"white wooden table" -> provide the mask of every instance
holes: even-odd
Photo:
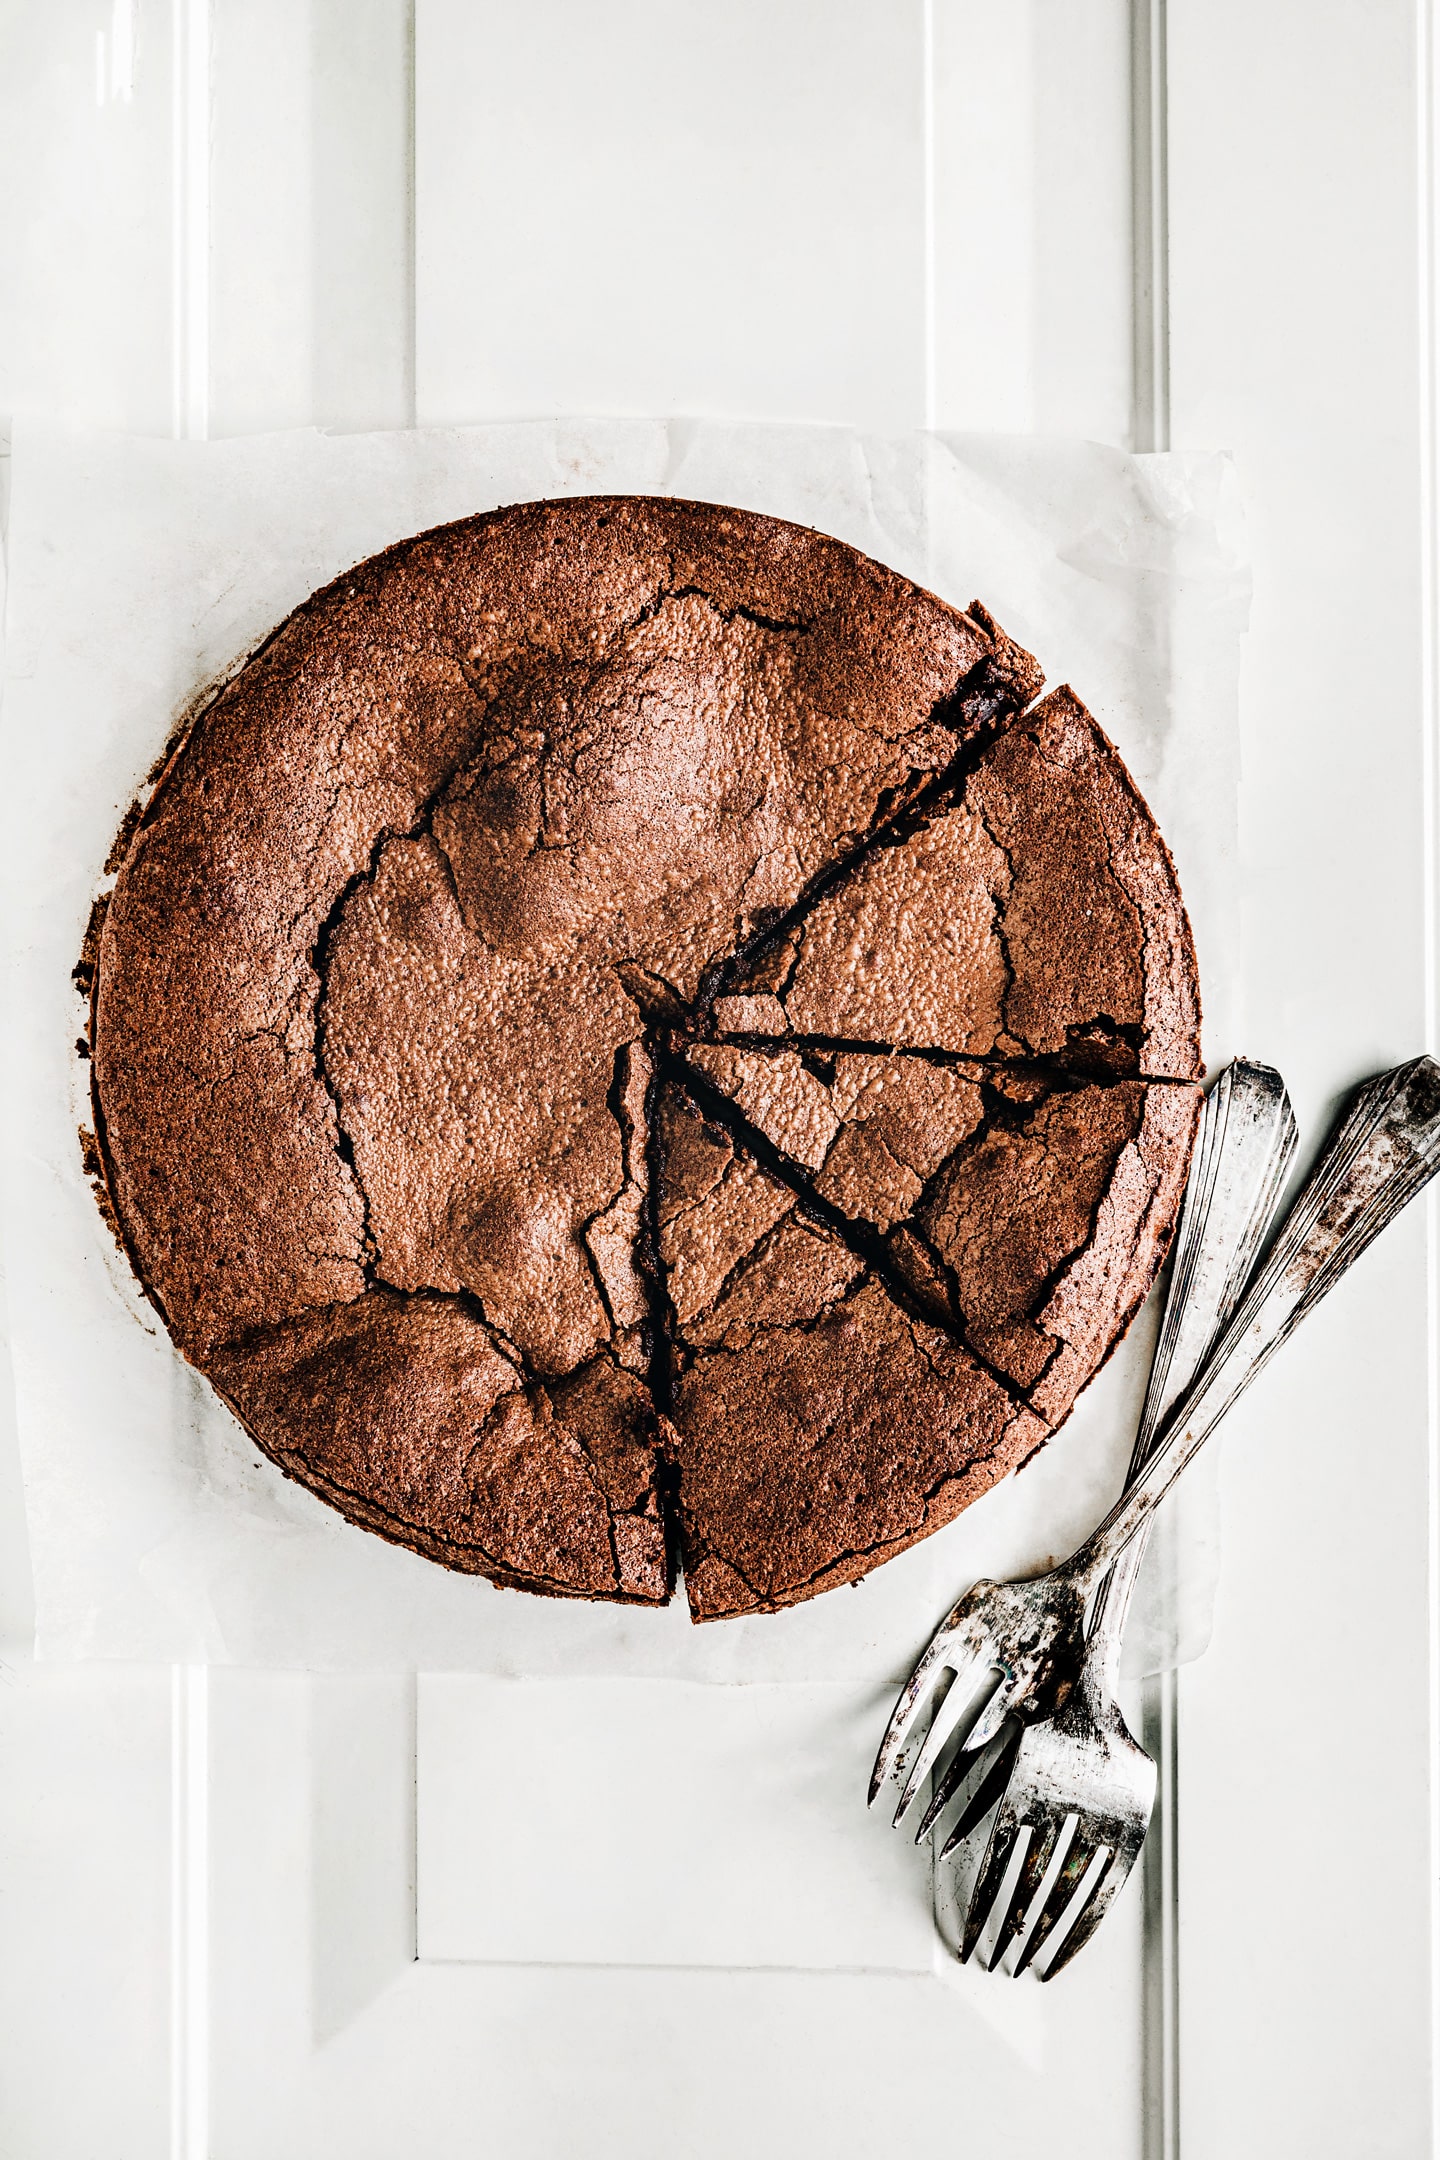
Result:
[[[315,421],[351,429],[546,412],[674,412],[1084,434],[1118,444],[1233,449],[1249,494],[1256,587],[1243,684],[1246,1047],[1285,1070],[1309,1137],[1353,1078],[1435,1042],[1436,239],[1432,0],[412,0],[0,0],[0,407],[155,433],[233,433]],[[833,1899],[877,1897],[874,1849],[825,1818],[831,1766],[866,1753],[878,1708],[834,1689],[724,1691],[713,1716],[683,1688],[33,1666],[14,1450],[1,1461],[0,2150],[17,2160],[453,2155],[867,2155],[913,2147],[1096,2160],[1416,2160],[1435,2151],[1437,1572],[1428,1224],[1416,1209],[1237,1412],[1224,1459],[1224,1576],[1209,1654],[1154,1690],[1147,1722],[1166,1755],[1167,1802],[1146,1869],[1090,1953],[1053,1989],[932,1976],[910,1912],[863,1968],[774,1828],[833,1837]],[[736,1799],[707,1826],[718,1874],[672,1834],[684,1780],[652,1826],[630,1761],[650,1734]],[[564,1777],[577,1739],[601,1806],[583,1825],[482,1794],[488,1765],[519,1733],[542,1777]],[[779,1724],[809,1736],[760,1808],[742,1806]],[[1345,1570],[1367,1629],[1340,1631],[1329,1588]],[[746,1879],[773,1887],[748,1921]]]

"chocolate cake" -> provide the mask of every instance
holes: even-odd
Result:
[[[1036,701],[1041,671],[977,603],[964,614],[826,536],[733,509],[622,497],[526,505],[425,534],[356,568],[294,614],[188,728],[125,829],[89,962],[95,1139],[106,1209],[169,1332],[275,1462],[354,1521],[446,1565],[549,1594],[663,1602],[681,1565],[695,1617],[776,1608],[856,1577],[949,1518],[1042,1443],[1118,1339],[1155,1277],[1178,1208],[1198,1105],[1198,997],[1191,939],[1167,850],[1115,751],[1069,689]]]

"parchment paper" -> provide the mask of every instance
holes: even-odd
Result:
[[[40,1656],[320,1666],[395,1664],[519,1674],[591,1671],[725,1680],[900,1677],[945,1607],[977,1574],[1022,1572],[1070,1549],[1119,1488],[1154,1328],[1148,1313],[1043,1456],[948,1528],[866,1579],[783,1615],[692,1627],[681,1598],[664,1613],[543,1600],[449,1573],[354,1529],[275,1471],[170,1346],[103,1227],[83,1175],[76,1129],[90,1117],[71,970],[117,823],[179,715],[317,586],[393,539],[515,499],[616,490],[710,498],[796,519],[836,534],[963,605],[978,595],[1041,658],[1051,682],[1070,679],[1118,744],[1174,848],[1200,951],[1211,1070],[1232,1054],[1238,647],[1248,597],[1233,476],[1220,458],[1132,457],[1094,445],[986,438],[868,438],[842,430],[603,420],[342,437],[308,431],[203,444],[16,429],[11,506],[1,871],[12,1046],[3,1081],[3,1220]],[[1173,1577],[1157,1576],[1131,1663],[1187,1654],[1205,1639],[1214,1558],[1208,1508],[1193,1503]]]

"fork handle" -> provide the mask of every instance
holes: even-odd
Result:
[[[1159,1502],[1239,1396],[1298,1325],[1383,1229],[1440,1167],[1440,1065],[1426,1055],[1378,1076],[1361,1086],[1296,1200],[1274,1245],[1197,1378],[1165,1421],[1153,1452],[1104,1521],[1075,1554],[1071,1566],[1079,1579],[1093,1585],[1132,1539],[1148,1524]]]
[[[1274,1213],[1296,1140],[1295,1120],[1283,1079],[1272,1067],[1239,1058],[1228,1066],[1207,1095],[1176,1237],[1169,1289],[1149,1385],[1126,1482],[1128,1487],[1148,1459],[1169,1412],[1203,1369],[1210,1351],[1237,1306]],[[1118,1665],[1120,1638],[1148,1534],[1141,1529],[1118,1558],[1096,1593],[1088,1630],[1093,1652]]]

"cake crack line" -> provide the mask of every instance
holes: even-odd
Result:
[[[711,1317],[752,1267],[764,1260],[790,1221],[789,1212],[764,1232],[727,1272],[718,1288],[702,1308],[690,1316],[690,1327]],[[787,1320],[786,1331],[797,1334],[820,1332],[837,1311],[855,1299],[866,1286],[868,1268],[855,1254],[857,1274],[836,1296],[818,1305],[811,1315]],[[689,1368],[736,1352],[736,1347],[727,1340],[731,1330],[742,1332],[749,1326],[747,1344],[766,1331],[772,1323],[735,1321],[717,1342],[695,1346],[689,1353]]]
[[[1109,1088],[1130,1085],[1141,1079],[1149,1087],[1187,1088],[1196,1084],[1194,1076],[1127,1072],[1068,1063],[1063,1053],[1018,1052],[1010,1056],[953,1051],[942,1046],[813,1033],[767,1034],[736,1029],[706,1035],[677,1027],[670,1031],[699,1047],[732,1048],[775,1058],[810,1052],[825,1056],[857,1055],[900,1061],[908,1060],[968,1073],[994,1072],[1015,1075],[1044,1075],[1082,1086]],[[1120,1039],[1130,1039],[1119,1023],[1110,1022]]]
[[[728,1096],[667,1047],[656,1066],[672,1079],[711,1122],[726,1132],[736,1146],[793,1193],[799,1209],[835,1237],[855,1259],[867,1268],[906,1317],[934,1326],[937,1322],[894,1266],[882,1240],[815,1191],[804,1169],[744,1117]],[[978,1349],[965,1329],[963,1316],[957,1315],[955,1330],[968,1354],[1018,1409],[1032,1410],[1027,1393]]]

